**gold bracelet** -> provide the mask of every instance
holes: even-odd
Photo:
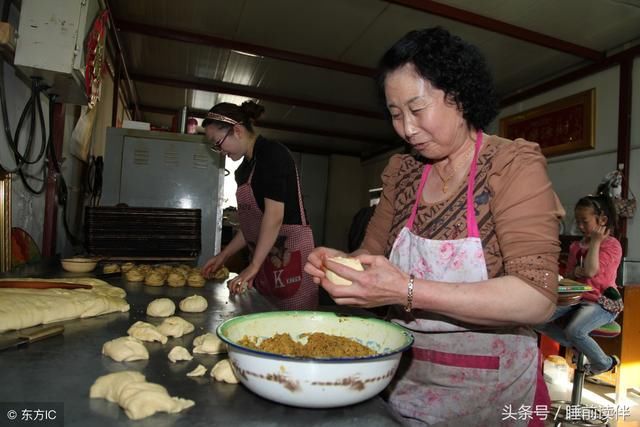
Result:
[[[410,276],[408,284],[407,299],[407,303],[404,309],[405,309],[406,312],[411,312],[412,308],[413,298],[414,285],[415,277],[412,273]]]

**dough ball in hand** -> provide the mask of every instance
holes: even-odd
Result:
[[[329,258],[329,260],[336,262],[351,268],[358,271],[364,271],[363,266],[357,258],[339,257],[335,257],[333,258]],[[348,286],[352,284],[352,282],[340,276],[331,270],[325,267],[325,273],[328,280],[337,285],[341,285]]]

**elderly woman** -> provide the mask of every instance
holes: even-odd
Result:
[[[496,97],[490,72],[479,50],[440,28],[409,32],[382,56],[379,81],[395,131],[414,149],[417,155],[393,155],[382,175],[383,193],[361,247],[353,253],[366,268],[362,273],[332,261],[331,257],[347,255],[334,249],[317,248],[310,254],[305,269],[324,287],[338,304],[372,307],[391,305],[390,319],[414,331],[415,343],[390,390],[390,404],[411,423],[418,425],[494,426],[499,425],[542,425],[535,408],[544,409],[549,397],[540,373],[537,339],[528,325],[542,322],[553,313],[557,296],[558,218],[563,212],[546,173],[546,163],[537,144],[521,140],[512,141],[482,133],[496,114]],[[353,282],[351,286],[338,286],[325,277],[325,267]]]

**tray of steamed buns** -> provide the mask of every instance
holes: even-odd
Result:
[[[202,275],[201,270],[197,267],[192,267],[186,264],[179,264],[175,265],[167,264],[138,264],[131,262],[126,262],[121,264],[115,263],[105,263],[102,268],[102,273],[109,275],[116,273],[121,273],[124,279],[132,283],[142,283],[148,286],[161,287],[159,286],[180,287],[188,286],[196,288],[203,287],[206,280]],[[229,277],[229,271],[225,266],[217,271],[213,278],[215,280],[223,280]]]

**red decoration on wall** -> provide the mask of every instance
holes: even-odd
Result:
[[[100,88],[102,80],[102,68],[104,61],[104,55],[106,36],[106,32],[108,25],[108,11],[104,9],[96,18],[93,23],[92,28],[87,35],[86,47],[85,70],[85,88],[88,100],[88,105],[91,109],[98,101],[100,94]]]
[[[539,144],[546,157],[576,152],[594,147],[594,124],[595,104],[594,99],[595,89],[587,91],[501,119],[500,124],[500,135],[510,139],[522,138]]]

